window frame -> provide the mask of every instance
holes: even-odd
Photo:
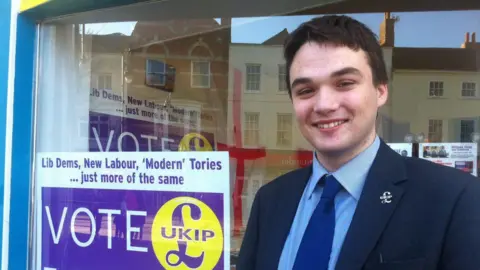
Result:
[[[473,119],[460,119],[460,142],[471,142],[471,133],[474,133],[475,131],[476,121]],[[464,137],[464,133],[462,133],[468,129],[465,127],[471,128],[471,132]],[[465,124],[472,125],[469,127]]]
[[[245,91],[248,93],[256,93],[261,92],[262,88],[262,80],[261,76],[262,72],[262,64],[258,63],[246,63],[245,66]],[[257,82],[252,83],[250,82],[249,84],[249,78],[252,78],[249,76],[258,76],[258,89],[254,89],[250,87],[252,84],[256,84]],[[249,67],[258,67],[258,73],[249,73]]]
[[[443,119],[429,119],[428,122],[428,137],[427,137],[429,142],[442,142],[443,136]],[[436,130],[437,127],[439,127],[439,130]],[[436,139],[431,139],[434,138]]]
[[[112,73],[104,72],[100,72],[95,74],[95,83],[96,89],[103,90],[113,90],[113,75]],[[110,78],[109,80],[110,88],[104,88],[106,87],[100,88],[100,78],[104,78],[103,81],[104,86],[105,84],[105,77],[109,77]]]
[[[281,148],[290,147],[292,146],[293,142],[293,114],[291,113],[277,113],[277,120],[276,141],[276,146]],[[283,117],[289,117],[287,118],[283,118],[283,119],[287,119],[290,121],[289,126],[290,124],[290,129],[286,128],[280,129],[280,124],[281,124],[280,120]],[[281,138],[280,134],[286,134],[290,137],[288,142],[286,143],[282,143],[280,142]],[[285,125],[285,123],[282,124]]]
[[[207,60],[192,60],[191,63],[190,83],[191,88],[194,88],[207,89],[211,87],[211,74],[212,76],[211,67],[211,62]],[[199,73],[195,73],[194,70],[194,64],[196,64],[197,63],[207,63],[208,65],[208,74]],[[208,77],[208,84],[206,85],[195,85],[194,82],[194,76],[204,76]]]
[[[462,98],[467,98],[465,99],[472,98],[477,98],[478,96],[478,90],[477,83],[472,81],[462,81],[461,84],[461,89],[460,94]],[[463,87],[467,84],[473,84],[473,89],[466,89]],[[473,91],[473,96],[468,96],[464,95],[465,91]]]
[[[162,87],[166,86],[167,74],[167,64],[165,60],[163,59],[147,58],[145,61],[145,73],[146,77],[145,80],[147,78],[149,74],[157,74],[163,77],[163,84],[162,82],[159,84],[148,84],[147,81],[145,81],[146,85],[153,87]],[[149,72],[149,68],[148,70],[149,64],[149,60],[160,62],[163,64],[163,72]]]
[[[428,90],[428,97],[431,98],[444,98],[445,96],[445,82],[441,80],[431,80],[429,81]],[[441,91],[441,95],[432,95],[432,90],[435,91]],[[434,87],[438,85],[436,84],[441,84],[441,88],[439,87]],[[432,82],[434,85],[433,89],[432,87]]]
[[[287,74],[287,69],[286,64],[278,64],[278,92],[282,93],[286,93],[288,92],[288,88],[286,80]],[[283,68],[283,72],[282,74],[282,70]]]
[[[253,146],[255,147],[260,145],[260,113],[258,112],[247,111],[245,112],[244,113],[244,117],[243,126],[244,124],[243,133],[243,144],[246,146]],[[254,121],[249,121],[249,116],[256,116],[256,123],[252,122]],[[255,134],[255,141],[253,140],[249,137],[251,134]],[[252,129],[253,124],[257,127],[253,128]]]

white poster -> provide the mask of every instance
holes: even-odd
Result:
[[[125,152],[39,153],[36,159],[37,200],[36,205],[36,245],[38,269],[165,269],[230,269],[230,194],[229,157],[228,152]]]
[[[455,168],[459,169],[472,174],[472,175],[477,176],[477,143],[423,143],[419,145],[419,157],[425,159],[429,160],[436,163]]]
[[[412,143],[388,143],[389,146],[395,151],[399,154],[406,157],[412,157]]]

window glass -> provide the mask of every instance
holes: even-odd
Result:
[[[351,1],[327,4],[309,1],[285,1],[277,6],[262,0],[257,5],[239,4],[236,9],[224,7],[219,1],[214,7],[198,3],[187,9],[178,7],[167,1],[156,2],[81,14],[44,23],[40,27],[39,69],[36,116],[36,153],[174,152],[182,150],[182,138],[191,133],[199,134],[206,140],[191,140],[187,146],[197,150],[228,151],[228,200],[230,215],[223,220],[228,223],[229,259],[234,267],[255,195],[259,188],[285,173],[311,164],[313,155],[312,148],[299,130],[286,82],[288,71],[283,56],[283,45],[286,38],[300,24],[323,14],[346,14],[366,24],[377,35],[382,48],[389,78],[389,96],[387,104],[380,109],[377,121],[377,134],[388,143],[409,143],[411,155],[437,160],[443,157],[432,143],[452,144],[463,143],[475,146],[461,167],[476,174],[480,133],[480,103],[478,87],[480,83],[480,42],[476,36],[480,31],[480,8],[458,11],[453,1],[443,10],[438,10],[435,0],[421,7],[408,3],[389,6],[388,1],[381,6],[391,14],[367,3],[358,6]],[[71,207],[122,207],[108,204],[112,196],[123,198],[120,193],[105,193],[101,190],[86,189],[81,192],[43,194],[43,200],[66,200]],[[155,207],[168,199],[155,193],[144,192],[131,203],[142,204],[148,215],[139,221],[142,231],[132,246],[140,246],[151,237]],[[37,259],[50,262],[46,267],[77,265],[83,269],[98,269],[81,249],[69,249],[62,257],[37,253]],[[117,247],[127,247],[122,235],[116,235],[114,229],[113,242],[117,263],[128,269],[130,261],[142,261],[142,255],[123,256]],[[90,243],[108,247],[108,214],[97,215],[100,241]],[[87,244],[92,227],[89,215],[81,212],[81,227],[78,231],[80,242]],[[62,217],[63,208],[52,208],[51,216]],[[64,225],[67,231],[72,213],[68,211]],[[210,175],[206,173],[197,173],[195,178],[206,179]],[[47,221],[46,212],[37,206],[36,210]],[[71,235],[63,240],[73,245]],[[147,263],[138,269],[153,269]],[[52,224],[57,233],[59,223]]]

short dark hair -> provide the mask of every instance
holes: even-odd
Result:
[[[332,44],[338,46],[345,46],[355,51],[362,50],[367,54],[369,64],[372,71],[373,83],[375,86],[388,83],[388,77],[383,56],[383,52],[376,35],[364,24],[350,17],[343,15],[329,15],[315,18],[302,24],[287,37],[284,46],[284,55],[286,62],[286,81],[290,97],[291,95],[290,69],[294,58],[299,49],[307,42],[314,42],[318,44]]]

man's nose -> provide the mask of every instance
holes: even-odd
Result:
[[[332,89],[328,87],[324,87],[324,88],[318,90],[313,98],[315,99],[314,110],[315,112],[321,114],[327,114],[338,109],[339,105],[339,93],[333,89]]]

